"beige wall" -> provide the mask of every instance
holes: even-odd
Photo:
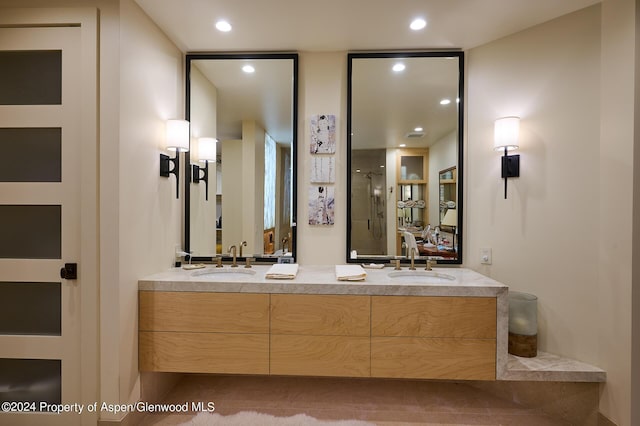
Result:
[[[299,96],[298,103],[299,113],[297,157],[298,165],[298,173],[297,192],[298,196],[297,217],[297,262],[304,264],[331,265],[343,263],[346,261],[346,150],[346,95],[347,63],[346,52],[302,52],[299,56]],[[317,114],[336,114],[336,143],[335,224],[331,226],[309,226],[308,221],[308,190],[310,179],[310,117]]]
[[[632,384],[630,396],[631,401],[636,401],[632,405],[631,424],[640,424],[640,404],[636,403],[640,400],[640,358],[640,250],[637,250],[640,245],[640,172],[640,148],[639,134],[640,124],[640,108],[636,108],[640,103],[640,32],[637,27],[637,22],[640,22],[640,0],[635,0],[635,20],[636,24],[634,77],[635,81],[634,124],[634,146],[633,209],[633,239],[632,243],[636,249],[633,250],[632,307],[632,350],[631,354],[632,366],[630,379]]]
[[[222,173],[222,219],[223,224],[222,239],[222,254],[228,253],[228,248],[242,240],[243,230],[243,216],[241,212],[244,210],[244,199],[241,195],[243,191],[242,175],[243,153],[242,140],[226,140],[221,142],[222,146],[223,159],[221,167]]]
[[[600,408],[603,413],[620,425],[636,425],[640,419],[631,420],[631,379],[632,365],[631,350],[632,280],[632,255],[634,120],[635,112],[634,108],[636,7],[635,0],[607,0],[602,3],[602,62],[601,91],[599,165],[600,171],[599,194],[599,209],[601,224],[599,228],[598,275],[598,313],[599,365],[607,371],[608,381],[601,398]],[[616,216],[615,223],[607,219],[613,210]],[[634,362],[637,369],[640,359],[636,353]],[[639,400],[635,400],[632,405],[637,406]]]
[[[539,349],[595,364],[607,371],[608,381],[603,390],[600,409],[604,414],[621,425],[630,425],[630,375],[631,217],[633,130],[632,73],[633,23],[632,1],[604,2],[602,6],[595,6],[471,50],[468,56],[466,155],[465,264],[509,285],[511,289],[533,293],[539,297]],[[499,155],[491,150],[493,119],[507,115],[521,116],[521,177],[510,181],[509,199],[503,200]],[[481,246],[493,248],[493,266],[480,265],[478,257]]]
[[[244,255],[263,254],[264,192],[264,173],[265,131],[254,120],[244,120],[242,126],[242,182],[242,188],[238,196],[243,197],[243,208],[241,212],[243,219],[243,232],[239,239],[233,242],[238,248],[241,241],[247,241],[247,246],[244,250]]]
[[[181,175],[180,199],[176,198],[175,177],[159,178],[159,153],[164,151],[164,129],[166,119],[184,117],[184,92],[183,55],[149,19],[132,0],[121,0],[120,5],[120,79],[119,192],[118,232],[119,276],[119,292],[118,313],[110,318],[119,318],[119,340],[103,349],[103,356],[116,356],[119,360],[119,402],[137,401],[140,397],[137,358],[137,282],[141,277],[171,267],[174,260],[174,248],[181,243],[181,232],[184,179]],[[118,354],[110,353],[110,348],[119,348]],[[111,327],[110,323],[104,322],[103,328]],[[103,234],[103,238],[114,238],[108,234]]]
[[[468,55],[467,127],[466,152],[465,264],[508,285],[511,289],[535,293],[539,299],[539,344],[541,349],[597,364],[597,339],[593,331],[598,325],[596,317],[590,314],[598,309],[597,280],[597,263],[588,260],[595,258],[598,246],[599,110],[599,9],[595,7],[550,22],[471,50]],[[503,182],[500,178],[500,153],[493,151],[493,121],[505,115],[521,116],[521,135],[520,142],[521,178],[510,180],[508,199],[504,199]],[[482,266],[479,262],[480,247],[492,247],[494,265]]]

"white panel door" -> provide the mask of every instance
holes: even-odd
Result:
[[[83,79],[81,26],[0,28],[0,62],[6,71],[5,80],[12,82],[0,88],[0,148],[5,161],[14,162],[10,170],[0,174],[0,295],[4,295],[6,313],[0,323],[0,399],[3,403],[0,424],[23,425],[85,425],[96,414],[88,414],[82,387],[83,345],[83,320],[92,306],[83,306],[83,291],[95,291],[96,283],[83,281],[82,214],[82,161],[84,150],[95,151],[96,139],[83,140]],[[61,270],[66,263],[77,263],[79,274],[77,279],[62,279]],[[69,408],[69,412],[54,412]],[[93,348],[86,353],[92,356]]]

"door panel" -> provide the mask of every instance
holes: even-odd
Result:
[[[62,92],[62,51],[57,49],[50,50],[34,50],[0,51],[0,105],[41,105],[52,104],[57,105],[61,104]]]
[[[20,152],[11,158],[12,165],[0,174],[0,279],[1,292],[17,305],[8,315],[13,323],[20,323],[21,316],[25,317],[23,327],[4,327],[0,333],[0,388],[11,388],[10,392],[0,393],[0,400],[16,401],[43,398],[47,401],[71,404],[81,402],[81,364],[80,349],[82,281],[60,279],[60,269],[67,262],[78,262],[82,268],[80,244],[80,154],[83,148],[82,134],[81,47],[81,28],[72,26],[40,28],[0,28],[0,79],[5,78],[6,86],[0,89],[0,135],[0,146],[5,153]],[[83,418],[76,413],[58,414],[0,413],[0,424],[34,424],[34,415],[40,425],[79,425]],[[47,320],[53,323],[50,328],[37,326],[46,317],[26,319],[36,305],[47,312]],[[37,387],[45,393],[28,393]],[[37,323],[28,327],[29,321]]]
[[[0,128],[0,152],[12,152],[12,161],[5,162],[0,170],[0,182],[61,182],[62,150],[62,129],[54,127],[27,127],[23,128]],[[24,167],[25,163],[29,163],[29,167]]]

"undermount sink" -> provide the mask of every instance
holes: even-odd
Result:
[[[195,271],[192,274],[192,276],[209,276],[222,279],[242,278],[246,278],[250,276],[254,276],[257,272],[255,270],[241,267],[234,268],[228,267],[217,268],[213,267]]]
[[[413,283],[440,284],[450,283],[455,280],[454,276],[433,271],[419,270],[405,270],[403,271],[395,271],[388,273],[388,277],[391,278],[394,282]]]

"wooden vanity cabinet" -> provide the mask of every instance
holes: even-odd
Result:
[[[274,294],[139,291],[139,363],[141,371],[204,373],[292,375],[309,376],[366,377],[470,380],[496,380],[496,297],[461,297]]]
[[[496,299],[487,297],[428,297],[406,296],[372,296],[371,359],[371,377],[435,379],[487,380],[496,380]]]
[[[337,376],[350,377],[370,377],[370,296],[272,294],[271,299],[271,374],[284,375]]]
[[[139,367],[141,371],[244,374],[269,374],[269,294],[262,294],[139,291]]]

